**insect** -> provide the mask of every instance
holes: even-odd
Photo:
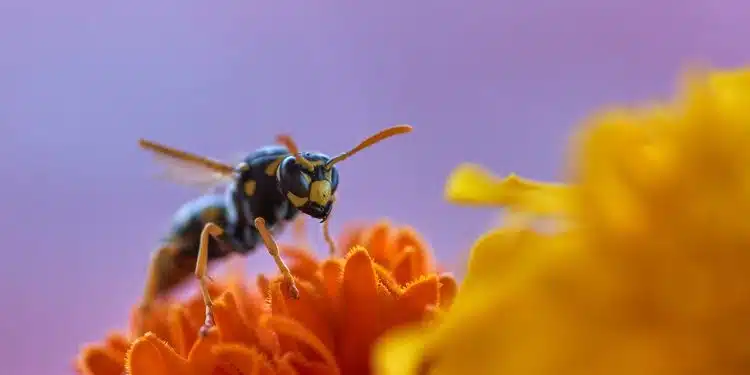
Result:
[[[191,185],[211,185],[224,184],[224,193],[206,194],[182,206],[174,216],[172,229],[152,256],[141,308],[147,310],[154,301],[193,275],[197,278],[206,309],[206,320],[200,332],[204,335],[213,325],[212,301],[207,288],[207,268],[209,263],[224,258],[232,253],[245,255],[253,251],[262,240],[277,265],[292,298],[299,298],[299,293],[289,269],[281,258],[273,234],[280,232],[285,224],[295,218],[300,212],[321,221],[324,235],[332,254],[335,249],[328,230],[328,219],[332,211],[339,180],[336,164],[377,143],[393,136],[410,132],[412,128],[406,124],[387,128],[371,136],[352,149],[333,157],[318,152],[301,152],[290,136],[282,134],[276,138],[278,145],[263,147],[247,155],[243,161],[234,166],[202,156],[169,147],[152,141],[141,139],[139,145],[181,173],[174,175]]]

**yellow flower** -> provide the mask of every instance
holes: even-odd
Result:
[[[374,341],[384,332],[393,327],[431,320],[435,311],[447,307],[455,294],[456,284],[452,276],[438,274],[434,271],[429,250],[416,233],[408,228],[396,228],[385,221],[374,226],[348,231],[339,246],[351,251],[331,259],[319,260],[304,247],[284,246],[282,250],[298,283],[300,300],[290,300],[280,278],[258,277],[256,291],[250,290],[241,279],[212,285],[211,295],[216,296],[214,308],[216,331],[205,338],[199,338],[197,334],[203,320],[203,304],[199,295],[186,302],[170,301],[151,310],[148,316],[134,318],[146,325],[151,332],[130,342],[124,335],[116,334],[102,344],[92,345],[84,349],[78,363],[79,373],[94,375],[120,375],[127,369],[129,375],[192,375],[309,374],[370,374],[370,355]]]
[[[689,75],[677,99],[634,109],[612,109],[595,116],[582,127],[572,142],[568,176],[565,186],[513,178],[502,180],[475,166],[462,166],[448,182],[447,197],[470,203],[510,207],[513,216],[524,215],[524,224],[531,224],[538,215],[555,215],[561,227],[554,233],[540,233],[527,225],[501,228],[480,238],[474,246],[466,277],[450,311],[434,327],[396,331],[387,337],[377,351],[378,374],[599,374],[616,375],[713,374],[742,374],[750,372],[750,286],[745,275],[750,266],[750,139],[750,70]]]

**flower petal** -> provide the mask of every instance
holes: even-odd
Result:
[[[338,347],[342,373],[353,374],[365,373],[369,371],[369,359],[370,347],[379,332],[381,323],[377,306],[379,299],[377,277],[373,268],[373,264],[366,250],[361,247],[357,247],[349,255],[345,265],[342,286],[342,315],[340,319],[340,341]]]
[[[215,301],[213,309],[216,326],[218,329],[220,336],[222,342],[231,343],[241,343],[252,346],[258,344],[253,334],[253,331],[245,323],[235,302],[233,293],[223,293],[220,298]]]
[[[197,338],[197,331],[194,325],[190,321],[184,308],[179,305],[173,305],[168,314],[168,318],[171,341],[170,342],[178,354],[185,356],[189,353],[190,349]]]
[[[388,251],[388,255],[392,266],[398,255],[410,248],[426,253],[428,248],[424,240],[411,228],[405,227],[403,228],[399,228],[393,238]]]
[[[415,322],[422,320],[428,306],[433,306],[438,304],[439,296],[439,284],[438,277],[434,276],[430,276],[419,280],[411,284],[404,289],[403,293],[397,300],[397,305],[396,310],[400,319],[395,323],[398,325]]]
[[[335,370],[330,375],[336,375],[340,373],[334,356],[319,339],[302,325],[296,321],[287,317],[268,315],[263,324],[271,328],[280,335],[292,338],[314,350],[319,357],[331,368]]]
[[[213,348],[214,354],[219,362],[231,364],[235,368],[243,375],[257,375],[260,369],[260,362],[266,360],[256,349],[236,344],[219,344]]]
[[[288,260],[289,267],[291,272],[295,277],[307,280],[315,277],[319,266],[319,262],[313,253],[303,248],[295,246],[285,245],[280,250],[283,257]]]
[[[280,302],[284,303],[285,316],[292,318],[304,326],[323,342],[329,350],[333,350],[334,346],[334,330],[330,306],[327,304],[328,300],[325,296],[321,295],[321,291],[315,288],[308,282],[302,281],[297,284],[301,297],[297,300],[291,300],[287,299]],[[275,299],[272,301],[279,301]]]
[[[328,296],[332,299],[338,299],[340,288],[343,277],[343,265],[338,259],[330,259],[323,262],[320,270],[322,279]]]
[[[379,281],[385,289],[386,288],[392,295],[400,295],[402,288],[396,280],[391,272],[381,265],[373,262],[373,267],[375,271]]]
[[[109,334],[105,341],[105,346],[109,347],[119,353],[126,354],[130,346],[130,341],[121,334],[117,333]]]
[[[190,369],[196,374],[208,374],[215,367],[217,362],[212,350],[214,346],[216,346],[220,339],[218,334],[211,334],[199,338],[189,353],[187,361],[190,365]]]
[[[177,354],[174,350],[152,333],[149,332],[135,341],[131,347],[126,357],[126,370],[129,375],[179,375],[188,374],[187,362]]]
[[[457,292],[458,287],[456,281],[452,275],[448,274],[442,274],[439,278],[440,287],[439,290],[439,298],[440,298],[438,306],[441,310],[445,310],[450,307]]]
[[[264,275],[262,274],[258,274],[256,281],[257,287],[259,292],[263,298],[268,298],[270,294],[270,282],[268,278]]]
[[[340,245],[338,250],[340,253],[335,255],[341,256],[345,255],[355,247],[363,245],[366,232],[366,227],[363,225],[356,225],[348,228],[344,230],[338,242]]]
[[[401,285],[407,284],[416,278],[412,272],[413,270],[412,264],[413,264],[412,258],[416,252],[415,248],[408,247],[392,258],[392,271],[394,279]]]
[[[91,346],[84,349],[79,360],[78,367],[84,375],[119,375],[125,370],[124,360],[124,356],[117,351],[110,348],[97,346]]]
[[[336,371],[324,363],[311,361],[299,353],[288,353],[281,359],[289,362],[297,371],[301,375],[329,375]]]
[[[375,375],[417,375],[421,373],[419,370],[423,362],[423,350],[427,335],[426,331],[420,328],[410,328],[406,329],[397,329],[390,332],[380,338],[376,344],[373,354],[373,366]]]
[[[370,228],[369,231],[365,232],[362,245],[367,249],[374,262],[383,265],[388,265],[388,243],[390,239],[391,229],[391,224],[387,221],[383,220]]]

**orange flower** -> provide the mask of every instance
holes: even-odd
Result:
[[[121,334],[114,334],[101,344],[92,345],[84,349],[77,363],[78,373],[94,375],[120,375],[127,369],[130,375],[174,375],[327,374],[369,374],[372,347],[379,336],[393,327],[430,320],[436,309],[443,309],[450,304],[456,291],[456,282],[450,275],[438,275],[433,269],[431,255],[425,244],[414,231],[408,228],[395,228],[385,221],[374,226],[348,231],[339,243],[339,249],[352,249],[331,259],[319,260],[304,246],[281,246],[300,289],[300,300],[289,300],[280,277],[269,278],[258,276],[255,290],[250,290],[240,277],[212,287],[211,293],[216,296],[214,307],[216,327],[207,338],[199,338],[197,333],[203,322],[204,310],[201,298],[197,296],[185,302],[170,301],[156,307],[146,316],[135,316],[150,332],[132,341]]]

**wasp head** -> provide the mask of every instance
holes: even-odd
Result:
[[[290,202],[294,206],[303,213],[324,222],[328,218],[333,206],[333,196],[338,186],[339,176],[335,167],[327,164],[330,159],[327,155],[316,153],[304,153],[294,156],[290,156],[284,159],[277,170],[277,183],[282,193]]]

